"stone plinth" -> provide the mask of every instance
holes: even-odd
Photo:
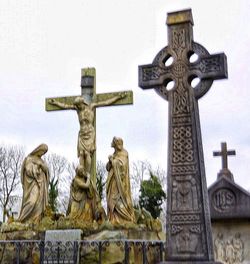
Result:
[[[128,252],[127,258],[130,264],[136,264],[143,263],[143,251],[145,248],[145,254],[144,256],[147,260],[147,264],[152,264],[159,263],[160,259],[160,252],[159,254],[161,240],[164,237],[163,234],[154,231],[136,230],[105,230],[98,233],[84,238],[88,242],[93,241],[92,247],[85,247],[85,251],[81,251],[81,263],[90,264],[99,263],[99,255],[98,248],[100,242],[102,247],[101,256],[101,264],[108,264],[125,263],[126,256],[125,249],[126,248],[124,240],[133,240],[133,243],[128,241],[127,248]]]
[[[54,263],[53,261],[57,260],[60,255],[58,264],[59,263],[71,264],[72,263],[79,263],[79,248],[77,244],[73,251],[72,250],[68,251],[68,247],[73,248],[73,245],[75,241],[80,241],[82,232],[80,229],[73,229],[71,230],[50,230],[46,231],[45,236],[45,245],[44,256],[45,262],[43,263]],[[46,248],[47,246],[48,250],[47,252]]]

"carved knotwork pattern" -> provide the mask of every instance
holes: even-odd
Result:
[[[171,234],[175,235],[176,234],[182,231],[183,229],[183,227],[179,225],[172,225],[171,228]]]
[[[172,44],[172,48],[175,50],[184,49],[185,47],[186,40],[185,39],[185,30],[183,29],[179,30],[173,30],[172,33],[172,40],[173,38]]]
[[[178,214],[176,215],[172,215],[171,219],[172,219],[173,222],[176,222],[184,224],[196,222],[200,222],[200,215],[198,214]]]
[[[190,111],[188,96],[188,91],[185,89],[183,84],[181,82],[178,87],[174,93],[174,109],[173,113],[176,115],[183,114],[188,114]]]
[[[172,166],[172,173],[175,174],[186,174],[195,173],[196,169],[195,165],[192,165],[188,166]]]
[[[190,124],[191,122],[191,117],[189,116],[185,116],[181,117],[174,117],[173,120],[173,124]]]
[[[173,163],[188,162],[192,162],[194,158],[193,154],[192,137],[192,131],[191,126],[183,126],[181,127],[175,127],[173,130]]]
[[[190,231],[193,233],[201,233],[201,225],[193,225],[190,227]]]
[[[164,71],[160,68],[157,66],[153,67],[145,68],[143,70],[143,74],[142,78],[144,82],[146,81],[155,80],[159,79],[159,78]]]
[[[205,60],[202,60],[199,66],[199,67],[201,71],[201,72],[206,73],[215,72],[219,72],[220,70],[220,66],[221,68],[220,63],[221,65],[219,58],[220,57],[214,57],[210,58],[206,58]]]
[[[192,42],[192,46],[193,52],[194,52],[198,55],[209,55],[209,52],[205,49],[207,48],[205,48],[201,45],[195,42]]]

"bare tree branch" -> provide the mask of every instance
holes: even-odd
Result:
[[[11,206],[11,197],[13,193],[17,188],[20,184],[20,176],[21,168],[24,157],[24,147],[22,146],[9,146],[1,145],[0,148],[0,184],[1,188],[0,199],[0,203],[3,210],[3,222],[5,222],[6,214],[9,206]]]

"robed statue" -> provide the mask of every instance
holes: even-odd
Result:
[[[18,220],[23,223],[39,223],[43,216],[47,206],[48,206],[48,191],[49,179],[50,179],[48,167],[44,161],[41,157],[48,151],[48,146],[45,144],[41,144],[36,148],[24,159],[21,170],[21,181],[23,189],[23,193],[22,204],[20,214]]]
[[[114,137],[111,144],[115,151],[114,151],[113,155],[109,156],[109,161],[106,166],[108,173],[107,183],[106,187],[107,197],[107,208],[108,220],[113,224],[117,224],[134,223],[135,219],[134,210],[132,204],[131,192],[129,174],[129,162],[128,153],[123,147],[123,140],[120,138]]]
[[[91,222],[95,219],[95,213],[97,209],[97,196],[91,180],[90,175],[86,173],[82,165],[78,165],[76,169],[76,175],[71,184],[70,195],[70,199],[67,214],[70,219]]]

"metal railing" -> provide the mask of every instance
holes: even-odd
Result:
[[[15,240],[9,241],[5,240],[0,242],[0,264],[22,264],[26,263],[55,264],[53,263],[76,264],[88,263],[95,264],[114,263],[114,262],[127,264],[132,263],[141,264],[154,264],[164,260],[165,244],[163,241],[133,240],[95,240],[91,241],[89,240],[61,242],[60,241],[54,242],[38,240]]]

